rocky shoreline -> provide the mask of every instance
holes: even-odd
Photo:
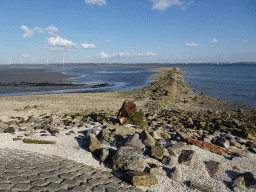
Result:
[[[176,191],[182,191],[190,189],[196,189],[200,191],[256,191],[256,128],[255,109],[233,104],[228,104],[222,100],[210,98],[204,94],[196,95],[184,82],[181,71],[177,68],[163,68],[156,71],[166,73],[153,76],[157,81],[151,82],[146,88],[125,92],[83,93],[88,96],[80,97],[84,94],[58,94],[38,96],[27,96],[3,97],[1,102],[3,119],[0,123],[0,134],[13,134],[13,142],[19,142],[23,144],[26,139],[36,139],[54,141],[63,135],[74,137],[80,147],[91,152],[99,163],[111,169],[113,173],[125,181],[144,190],[161,191],[160,185],[167,187],[169,182],[177,185]],[[145,126],[121,125],[117,117],[118,110],[125,99],[132,100],[140,111],[144,113],[147,124]],[[20,104],[18,109],[12,105]],[[88,103],[81,106],[81,102]],[[65,98],[66,100],[56,101]],[[243,162],[248,163],[243,166]]]

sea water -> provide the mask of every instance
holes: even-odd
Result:
[[[94,85],[101,84],[107,84],[110,86],[94,88],[77,89],[63,90],[42,92],[39,94],[49,93],[82,92],[87,91],[105,91],[128,90],[138,89],[146,86],[153,79],[149,79],[157,72],[152,72],[150,69],[161,67],[179,67],[184,73],[184,79],[191,89],[196,91],[199,94],[204,91],[208,96],[218,99],[220,98],[232,103],[243,104],[256,107],[256,65],[252,64],[245,64],[239,63],[241,64],[67,64],[63,65],[59,64],[45,65],[40,65],[0,66],[10,68],[14,67],[39,68],[46,69],[49,71],[56,71],[72,75],[78,75],[78,77],[72,78],[73,83],[80,84]],[[39,93],[21,93],[18,95],[37,94]],[[17,95],[17,93],[13,93],[9,95]],[[7,94],[0,95],[3,96]]]

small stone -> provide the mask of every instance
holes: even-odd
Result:
[[[17,141],[22,140],[22,138],[13,138],[13,141]]]
[[[225,139],[227,138],[220,137],[219,139],[218,137],[218,144],[222,146],[227,149],[230,147],[230,143],[229,140]]]
[[[196,182],[192,181],[190,181],[189,187],[193,189],[196,189],[203,192],[213,192],[213,187],[211,187],[207,185],[200,184]]]
[[[163,169],[163,167],[153,167],[155,168],[150,168],[150,174],[154,175],[167,176],[166,170],[165,172]]]
[[[196,151],[192,150],[183,150],[180,155],[178,159],[179,164],[185,165],[188,166],[193,167],[196,159]]]
[[[164,155],[167,156],[169,156],[169,152],[167,151],[168,150],[160,146],[152,146],[151,149],[151,157],[155,158],[156,159],[161,161],[163,159]]]
[[[170,151],[170,150],[174,152],[175,153],[177,153],[181,151],[186,149],[187,147],[186,143],[182,142],[177,142],[177,143],[173,145],[173,146],[168,148],[168,151]]]
[[[250,172],[245,172],[238,175],[238,176],[233,179],[233,184],[234,186],[243,185],[247,185],[254,180],[253,174]]]
[[[150,187],[150,186],[158,184],[158,180],[157,180],[156,176],[149,173],[141,172],[129,171],[126,173],[128,181],[134,186],[145,186]]]
[[[16,131],[14,127],[10,127],[6,128],[4,132],[7,133],[15,133],[15,131]]]
[[[162,160],[162,163],[165,165],[172,166],[176,166],[178,164],[177,159],[173,156],[167,156],[169,157],[164,156]]]
[[[101,145],[101,144],[99,140],[92,134],[89,135],[89,140],[88,147],[89,149],[94,155],[99,156],[101,152],[100,153]]]
[[[236,155],[237,156],[244,157],[248,157],[249,153],[248,151],[238,149],[234,147],[230,147],[228,150],[229,153],[232,153]]]
[[[143,133],[145,136],[145,140],[144,138],[143,143],[147,146],[151,146],[149,147],[155,146],[155,139],[146,131],[144,131]]]
[[[222,163],[211,161],[209,161],[205,163],[206,169],[211,177],[215,177],[223,168],[221,164]]]
[[[174,180],[176,181],[180,181],[182,176],[182,173],[180,168],[178,167],[174,167],[172,171],[173,172],[171,172],[169,177]]]

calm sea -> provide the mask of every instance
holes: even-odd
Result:
[[[74,90],[49,91],[44,93],[60,93],[86,91],[104,91],[127,90],[131,90],[141,88],[146,86],[148,82],[152,81],[150,77],[157,73],[147,70],[150,68],[155,68],[152,66],[163,67],[171,66],[174,67],[181,67],[181,69],[184,73],[184,78],[188,85],[189,84],[191,89],[195,89],[199,95],[203,91],[210,97],[223,99],[229,102],[248,105],[256,107],[256,65],[252,64],[182,64],[178,65],[174,64],[145,64],[141,65],[125,64],[67,64],[65,65],[56,64],[52,65],[37,65],[15,66],[10,66],[6,65],[1,67],[11,68],[15,67],[38,68],[48,69],[50,71],[56,71],[73,75],[78,75],[80,76],[72,79],[73,82],[79,84],[89,84],[93,85],[106,83],[112,86],[93,88]],[[34,93],[13,93],[7,95],[19,95],[32,94]],[[1,97],[8,94],[0,94]]]

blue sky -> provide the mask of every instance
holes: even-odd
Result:
[[[256,0],[250,0],[38,0],[34,1],[28,0],[1,1],[0,12],[0,64],[19,63],[88,63],[92,62],[99,63],[139,63],[143,62],[174,63],[219,62],[236,62],[245,61],[256,62]]]

